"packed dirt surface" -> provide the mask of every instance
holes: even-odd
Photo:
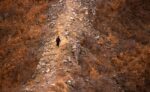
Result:
[[[0,0],[0,92],[150,92],[150,0]],[[56,46],[56,39],[59,35],[60,39],[60,47]]]

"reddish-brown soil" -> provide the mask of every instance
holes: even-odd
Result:
[[[150,0],[0,0],[0,92],[150,92]],[[55,38],[59,35],[61,39],[60,47],[56,47]]]

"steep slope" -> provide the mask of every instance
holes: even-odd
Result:
[[[44,68],[51,68],[52,71],[47,73],[47,69],[45,69],[46,73],[42,74],[40,74],[41,76],[40,78],[36,76],[35,81],[36,82],[30,82],[26,89],[28,91],[34,91],[36,92],[41,91],[39,92],[52,91],[61,92],[74,91],[76,92],[77,90],[82,91],[86,91],[94,89],[95,88],[89,89],[91,88],[87,88],[93,85],[84,85],[87,83],[84,81],[89,79],[87,78],[81,77],[77,77],[77,78],[74,76],[82,76],[82,72],[83,70],[79,64],[79,57],[82,49],[83,50],[88,51],[83,46],[82,48],[80,44],[85,35],[88,36],[92,37],[93,36],[92,29],[93,31],[92,26],[89,21],[91,19],[88,13],[90,7],[91,9],[92,7],[93,6],[89,7],[85,2],[77,1],[66,0],[65,3],[65,8],[62,14],[61,13],[58,17],[55,27],[54,31],[56,31],[56,33],[55,38],[51,39],[53,41],[59,35],[61,39],[61,44],[60,48],[56,48],[55,44],[49,44],[48,46],[46,42],[46,52],[43,52],[43,57],[52,57],[54,59],[48,59],[46,58],[46,60],[42,58],[42,60],[43,61],[39,62],[39,66],[42,68],[43,63],[47,62],[49,63],[45,64]],[[51,46],[54,51],[56,56],[51,56],[53,55],[47,53],[52,53],[52,49],[50,52],[47,52],[48,50]],[[53,66],[54,67],[48,66],[47,66],[48,64]],[[88,67],[90,70],[90,72],[92,68]],[[40,80],[38,84],[37,81],[37,80]],[[79,84],[78,84],[75,83],[79,81]],[[95,59],[93,63],[97,61]],[[80,84],[81,88],[79,87],[78,89],[78,87]],[[81,89],[83,88],[81,87],[85,87],[85,89]],[[83,55],[85,58],[86,56],[85,54],[85,56]],[[91,57],[91,61],[93,60]],[[88,52],[89,54],[91,53],[89,52]],[[85,65],[87,63],[86,61]],[[87,75],[86,75],[87,77],[89,76]],[[80,81],[81,81],[82,81],[81,84]],[[54,76],[54,80],[53,78]]]
[[[0,90],[3,92],[149,92],[150,78],[150,21],[150,9],[150,0],[22,0],[5,0],[0,2],[0,65],[1,69],[0,74],[1,77],[0,82]],[[61,42],[58,48],[55,41],[57,36],[60,36]]]
[[[45,10],[46,12],[48,8],[48,2],[43,1],[25,0],[15,0],[17,1],[9,0],[1,0],[0,3],[0,39],[1,37],[0,44],[0,90],[3,92],[10,92],[10,91],[14,92],[18,92],[20,88],[20,86],[27,82],[27,80],[31,79],[31,77],[35,70],[39,60],[38,55],[37,57],[38,49],[42,46],[43,40],[42,42],[42,37],[45,33],[42,31],[42,27],[47,20],[46,21],[47,17]],[[54,1],[50,1],[49,3],[55,3]]]

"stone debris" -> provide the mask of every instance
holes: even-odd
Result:
[[[63,63],[66,63],[64,64],[68,63],[68,60],[63,60]]]
[[[95,10],[97,9],[93,8],[95,9],[92,9],[92,14],[95,15],[96,15],[96,11]]]
[[[34,92],[29,88],[25,88],[23,92]]]
[[[72,13],[74,16],[75,18],[77,15],[78,14],[74,11],[72,11]]]
[[[89,14],[87,9],[85,12],[86,16],[87,15]]]
[[[55,84],[51,84],[51,86],[55,86]]]
[[[63,0],[59,0],[60,4]]]
[[[40,80],[38,79],[35,80],[36,83],[40,83]]]
[[[65,31],[64,34],[65,36],[69,36],[69,31]]]
[[[46,65],[45,62],[40,62],[39,63],[41,66],[45,66]]]
[[[46,71],[47,74],[50,70],[49,67]]]
[[[38,64],[36,69],[38,70],[41,69],[41,66],[39,65]]]
[[[87,78],[84,80],[87,82],[89,82],[89,79]]]
[[[72,51],[74,54],[76,62],[77,60],[78,62],[80,50],[81,48],[79,47],[81,47],[78,41],[76,41],[74,45],[72,47]]]
[[[68,61],[71,62],[72,61],[70,56],[68,56]]]
[[[67,80],[66,83],[67,84],[70,86],[73,86],[73,80]]]
[[[54,81],[55,81],[56,74],[58,73],[58,70],[65,74],[71,73],[73,70],[73,69],[69,67],[74,67],[74,65],[78,65],[79,57],[80,57],[81,47],[80,43],[77,38],[79,38],[76,36],[80,35],[79,37],[84,33],[86,33],[87,29],[90,28],[89,24],[90,22],[88,21],[86,16],[89,14],[89,8],[85,7],[83,7],[80,1],[76,0],[77,1],[72,0],[68,0],[64,2],[67,3],[65,7],[67,7],[68,10],[64,11],[64,13],[62,14],[56,13],[50,13],[53,12],[56,10],[59,11],[59,9],[57,10],[56,8],[60,6],[58,5],[63,2],[63,0],[59,0],[59,4],[55,4],[51,5],[49,9],[48,18],[48,23],[45,29],[49,33],[50,31],[46,29],[48,29],[53,26],[54,28],[56,27],[56,29],[53,30],[56,31],[60,31],[61,35],[61,36],[66,37],[69,42],[72,38],[72,40],[70,44],[71,45],[69,49],[70,49],[70,53],[68,53],[65,48],[64,50],[63,49],[55,48],[55,41],[53,41],[55,35],[53,35],[49,37],[45,37],[44,45],[41,52],[42,52],[41,57],[41,58],[37,67],[38,75],[42,76],[43,79],[40,79],[41,81],[35,78],[36,82],[42,85],[44,84],[42,84],[45,80],[45,83],[43,87],[45,87],[49,85],[54,86],[56,86]],[[67,56],[66,58],[62,57],[62,60],[57,61],[59,57],[58,53],[61,53],[57,51],[61,51],[61,50],[65,51],[66,51],[66,53],[62,55]],[[65,83],[72,87],[74,86],[76,80],[70,79],[65,82]],[[80,28],[76,28],[76,22],[81,23],[81,25],[79,24]],[[56,64],[60,64],[62,68],[58,68],[58,65]],[[56,22],[56,19],[61,20]],[[76,37],[76,38],[71,37],[72,35]],[[70,30],[71,27],[75,27],[74,28]],[[75,71],[79,70],[75,68]],[[80,12],[82,12],[81,16],[80,13]],[[73,33],[77,33],[78,34],[73,34]],[[71,4],[74,3],[73,5]],[[85,24],[86,26],[83,25]],[[86,24],[85,22],[86,20]],[[51,31],[53,31],[52,29]]]
[[[94,38],[97,40],[101,37],[99,35]]]
[[[70,20],[74,20],[74,17],[70,17]]]

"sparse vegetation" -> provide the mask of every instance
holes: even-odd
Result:
[[[0,92],[150,92],[150,21],[150,0],[0,0]],[[56,46],[55,39],[59,34],[61,41],[59,48]]]

